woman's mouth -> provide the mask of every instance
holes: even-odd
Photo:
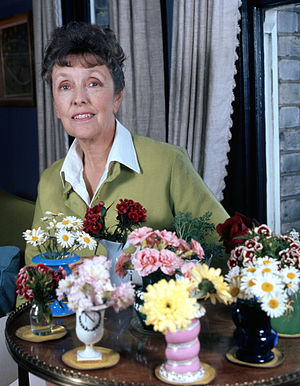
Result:
[[[72,116],[72,119],[75,120],[83,120],[92,118],[95,114],[89,113],[80,113],[82,114],[77,114]]]

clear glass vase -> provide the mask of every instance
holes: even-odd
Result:
[[[32,305],[30,312],[30,321],[32,333],[35,335],[41,336],[48,335],[52,333],[52,319],[53,317],[51,308],[49,304],[38,303],[34,302]]]

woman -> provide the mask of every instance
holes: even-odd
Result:
[[[194,217],[202,215],[208,210],[212,212],[211,221],[216,225],[228,217],[225,211],[205,185],[193,167],[184,149],[130,133],[115,117],[121,103],[124,85],[123,63],[125,58],[123,51],[111,30],[104,30],[99,26],[82,23],[73,22],[65,26],[56,29],[45,55],[42,74],[44,79],[51,84],[57,117],[60,118],[67,133],[75,139],[66,157],[57,161],[43,172],[40,181],[33,225],[35,228],[47,210],[53,211],[84,218],[87,206],[92,206],[103,200],[107,206],[116,204],[120,198],[128,198],[141,203],[147,210],[147,220],[145,225],[158,229],[170,229],[174,215],[180,212],[191,212]],[[28,244],[26,252],[26,263],[29,264],[36,251]],[[115,213],[110,209],[107,219],[107,226],[114,226]],[[212,238],[214,242],[218,242],[219,237],[216,232]],[[104,249],[100,246],[96,253],[104,253]],[[83,251],[82,255],[91,253]]]

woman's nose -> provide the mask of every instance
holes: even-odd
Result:
[[[76,105],[81,105],[87,103],[87,98],[88,100],[87,93],[84,87],[77,87],[74,93],[73,103]]]

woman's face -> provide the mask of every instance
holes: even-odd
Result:
[[[113,80],[106,65],[97,65],[93,67],[85,67],[82,59],[76,57],[71,60],[72,67],[63,67],[56,65],[53,68],[52,77],[53,95],[56,112],[57,117],[61,119],[63,125],[68,134],[79,139],[84,141],[95,140],[107,137],[107,138],[114,134],[115,124],[114,114],[118,111],[122,98],[122,91],[115,96]]]

